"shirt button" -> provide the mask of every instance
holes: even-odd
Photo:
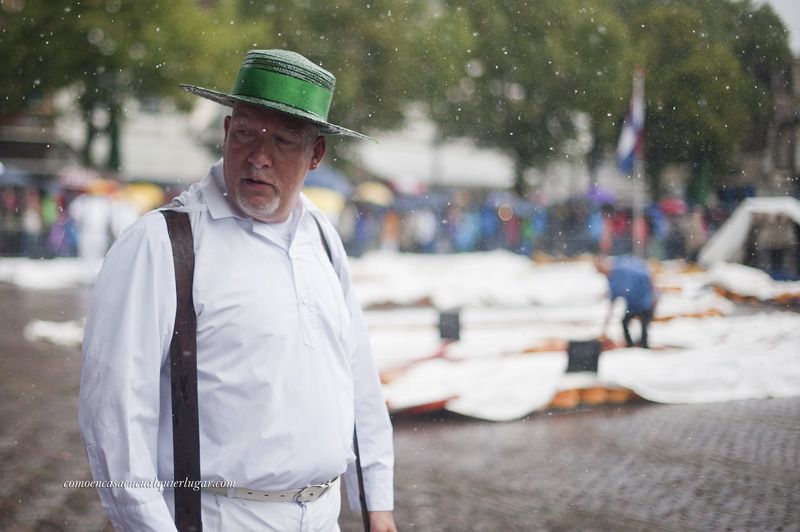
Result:
[[[302,303],[305,305],[309,305],[310,303],[310,299],[307,295],[303,295],[301,299]]]

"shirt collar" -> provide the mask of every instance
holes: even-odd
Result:
[[[208,212],[213,219],[219,219],[231,217],[247,221],[252,229],[262,223],[241,215],[233,209],[227,198],[227,189],[224,181],[223,166],[223,159],[221,159],[211,167],[206,175],[198,184],[199,189],[208,208]],[[320,210],[308,198],[302,191],[299,196],[299,200],[293,215],[298,217],[297,227],[307,212],[316,212]]]
[[[229,217],[233,217],[243,219],[244,217],[236,212],[227,200],[227,192],[223,175],[223,159],[221,159],[211,167],[208,173],[200,182],[199,187],[208,208],[208,212],[213,219],[219,219]]]

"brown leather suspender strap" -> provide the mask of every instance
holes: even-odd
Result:
[[[353,441],[353,446],[356,459],[356,466],[359,495],[363,525],[365,532],[370,532],[370,524],[365,494],[361,461],[356,428],[354,424]],[[323,231],[320,223],[316,217],[312,214],[311,216],[314,220],[317,226],[323,246],[330,262],[333,266],[333,262],[331,250]]]
[[[171,243],[174,263],[177,300],[174,333],[170,346],[171,390],[172,394],[174,477],[177,482],[200,481],[199,417],[198,412],[197,381],[196,315],[194,310],[192,293],[194,269],[194,254],[191,224],[187,214],[174,211],[163,210]],[[175,523],[180,532],[202,532],[201,509],[201,491],[188,486],[175,486]],[[370,529],[357,436],[354,426],[353,439],[363,524],[366,532]],[[318,220],[312,215],[319,231],[323,246],[332,264],[331,251]]]
[[[202,532],[201,509],[201,491],[185,484],[201,481],[200,464],[197,376],[196,319],[192,296],[194,265],[193,235],[188,214],[165,210],[161,213],[165,217],[172,248],[175,275],[177,302],[173,337],[169,348],[170,356],[174,473],[175,524],[180,532]]]

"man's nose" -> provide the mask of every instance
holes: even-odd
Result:
[[[249,157],[249,162],[257,168],[270,167],[273,161],[272,144],[269,138],[264,137],[256,138],[256,141],[252,151]]]

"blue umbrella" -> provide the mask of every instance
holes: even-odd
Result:
[[[34,186],[35,184],[32,175],[24,171],[8,166],[7,166],[0,162],[0,186],[23,187]]]
[[[319,167],[315,170],[308,172],[304,186],[309,187],[314,187],[330,189],[339,193],[346,197],[353,196],[354,188],[345,175],[326,165]]]
[[[439,192],[428,192],[420,195],[414,195],[400,194],[395,196],[393,207],[397,210],[403,212],[409,212],[426,208],[437,210],[443,209],[449,199],[446,194]]]
[[[596,205],[610,204],[614,204],[616,199],[615,194],[611,190],[599,187],[600,186],[592,186],[586,195],[586,197]]]

